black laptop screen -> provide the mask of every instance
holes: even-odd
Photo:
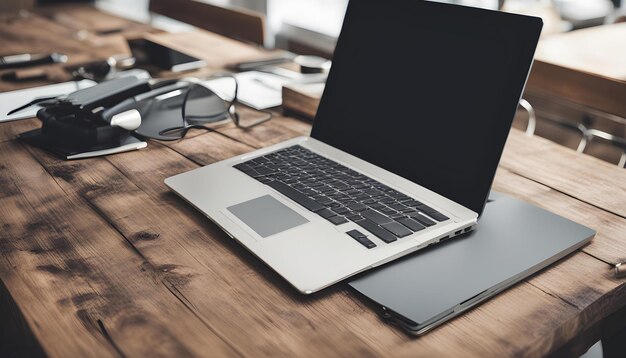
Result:
[[[358,0],[350,2],[335,52],[331,71],[312,131],[313,137],[419,184],[453,200],[480,214],[483,209],[530,66],[541,27],[541,19],[465,7],[421,1]]]

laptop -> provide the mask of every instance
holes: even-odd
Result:
[[[356,274],[473,229],[484,207],[513,118],[530,69],[542,25],[542,19],[468,7],[424,1],[359,0],[349,2],[324,92],[309,136],[293,139],[168,178],[164,183],[277,272],[302,293],[310,294]]]
[[[350,282],[350,286],[376,303],[385,319],[412,334],[420,335],[455,317],[568,255],[589,242],[596,235],[594,230],[529,204],[499,193],[493,193],[476,230],[460,238],[401,259],[386,266],[366,273]]]

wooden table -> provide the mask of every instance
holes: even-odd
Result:
[[[272,121],[247,131],[230,126],[213,133],[194,131],[183,141],[166,143],[151,142],[145,150],[79,161],[64,161],[15,140],[16,134],[40,125],[33,119],[0,124],[0,356],[12,352],[58,357],[111,356],[248,356],[372,357],[377,356],[540,356],[583,351],[598,339],[624,327],[624,321],[612,322],[623,316],[626,303],[626,279],[615,279],[610,266],[626,256],[626,171],[539,138],[528,138],[518,131],[512,130],[493,188],[596,229],[599,233],[589,246],[423,337],[415,339],[386,324],[343,283],[311,296],[300,295],[269,268],[231,239],[216,226],[165,187],[164,178],[309,132],[311,124],[277,114]],[[187,48],[207,61],[210,71],[221,71],[225,63],[264,55],[260,50],[205,32],[160,35],[160,40]],[[34,16],[0,24],[0,48],[61,46],[94,53],[90,46],[47,34],[63,29],[42,17]],[[14,87],[0,81],[0,91]]]
[[[610,119],[622,125],[626,124],[626,68],[626,23],[618,23],[547,36],[541,39],[536,52],[535,61],[526,89],[526,94],[564,101],[565,105],[580,107],[589,111],[598,111],[609,116]],[[622,136],[626,132],[615,133]]]

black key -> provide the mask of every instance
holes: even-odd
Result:
[[[376,244],[369,240],[366,236],[366,235],[362,233],[357,230],[353,230],[346,232],[346,233],[361,244],[369,249],[376,247]]]
[[[341,216],[333,216],[326,219],[335,225],[338,225],[343,224],[348,222],[349,221],[345,218]]]
[[[448,217],[442,214],[436,210],[424,204],[415,207],[419,210],[438,221],[444,221],[449,219]]]
[[[312,190],[313,189],[303,189],[299,191],[309,197],[311,196],[319,194],[317,192]]]
[[[368,219],[365,219],[354,222],[365,229],[385,242],[390,243],[397,240],[396,236],[395,236],[388,231],[375,224],[374,222]]]
[[[365,193],[370,195],[371,196],[377,196],[383,194],[383,192],[377,189],[372,189],[374,188],[370,189],[363,190]]]
[[[386,194],[401,201],[412,199],[398,191],[394,191],[396,190],[393,191]]]
[[[388,205],[389,207],[398,211],[402,211],[408,208],[404,205],[399,203],[392,203]]]
[[[373,210],[366,210],[362,212],[361,211],[361,215],[366,218],[369,219],[379,225],[385,224],[393,222],[393,220],[388,217]]]
[[[385,185],[380,183],[376,184],[375,183],[374,187],[384,192],[389,192],[394,190]]]
[[[362,220],[363,218],[362,216],[353,214],[348,214],[344,217],[349,220],[354,222]]]
[[[407,201],[402,202],[404,205],[412,207],[418,207],[416,206],[422,205],[422,203],[416,200],[412,199]]]
[[[348,188],[349,188],[349,186],[342,182],[338,182],[340,181],[336,182],[330,183],[328,185],[338,190],[344,190]]]
[[[426,227],[415,220],[410,218],[401,218],[397,220],[397,221],[411,230],[415,232],[419,231],[425,228]]]
[[[273,181],[266,184],[279,192],[293,200],[307,209],[311,211],[316,212],[325,208],[324,206],[309,198],[303,194],[287,185],[281,182],[277,181]]]
[[[382,204],[378,203],[374,203],[376,204],[370,204],[369,206],[372,208],[377,210],[380,209],[386,208],[386,206]]]
[[[335,213],[329,209],[325,208],[323,209],[316,212],[316,213],[324,218],[328,218],[334,216],[336,216],[336,213]]]
[[[398,214],[393,214],[389,216],[392,219],[396,220],[401,218],[405,218],[407,217],[406,214],[402,213],[396,213]]]
[[[389,208],[381,208],[383,209],[379,209],[379,211],[386,215],[392,215],[397,213],[397,211]]]
[[[420,204],[422,205],[419,205],[415,208],[425,213],[429,213],[435,211],[437,211],[436,210],[424,204]]]
[[[404,226],[399,223],[395,222],[391,222],[391,223],[381,225],[382,227],[396,236],[400,238],[405,237],[412,234],[412,231],[411,231]]]
[[[428,217],[429,216],[440,222],[445,221],[449,219],[450,218],[446,216],[437,211],[433,211],[435,212],[427,213]]]
[[[426,226],[427,227],[435,225],[436,223],[428,218],[418,213],[413,213],[409,215],[413,218],[413,219]]]
[[[351,210],[356,211],[360,211],[365,210],[368,208],[364,205],[359,203],[351,203],[353,204],[348,204],[347,207]]]
[[[333,212],[334,211],[339,214],[344,214],[350,211],[349,210],[349,209],[345,207],[341,206],[339,207],[333,208]]]

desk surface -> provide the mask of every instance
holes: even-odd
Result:
[[[246,131],[230,126],[213,133],[193,132],[184,140],[171,143],[150,142],[146,150],[77,161],[63,161],[15,140],[16,134],[38,126],[36,119],[0,124],[0,283],[1,321],[21,324],[0,323],[4,344],[21,341],[35,342],[48,356],[314,356],[518,356],[542,356],[574,341],[580,341],[578,350],[591,346],[603,320],[626,305],[626,280],[613,278],[610,264],[626,256],[626,171],[536,137],[531,139],[515,129],[511,132],[497,176],[494,188],[596,229],[598,234],[591,244],[559,263],[417,340],[386,324],[343,283],[311,296],[301,296],[276,274],[200,214],[168,190],[162,182],[166,177],[299,135],[308,134],[311,124],[276,113],[274,120]],[[91,45],[49,35],[53,31],[67,31],[40,16],[0,22],[0,49],[57,46],[56,50],[96,52]],[[209,70],[220,71],[226,62],[264,55],[260,50],[205,32],[160,35],[162,41],[187,44],[210,64]],[[0,91],[12,88],[10,84],[0,82]]]

